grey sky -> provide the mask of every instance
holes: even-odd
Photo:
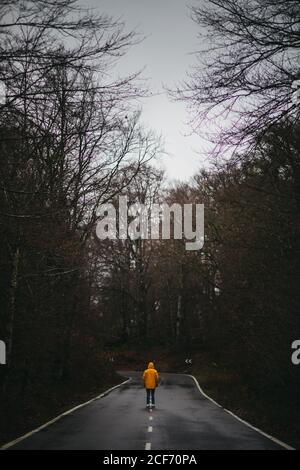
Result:
[[[143,101],[143,122],[162,134],[165,141],[165,148],[171,157],[164,157],[164,166],[170,179],[179,179],[184,180],[191,176],[205,161],[204,151],[206,143],[197,136],[190,136],[190,129],[186,124],[189,118],[185,105],[181,103],[170,101],[163,89],[163,85],[171,87],[184,78],[187,70],[196,60],[191,53],[196,49],[198,29],[189,17],[189,12],[185,0],[81,0],[84,5],[96,8],[101,12],[110,14],[117,18],[122,17],[128,30],[135,29],[147,37],[143,42],[132,49],[119,65],[118,70],[125,74],[139,70],[146,67],[143,76],[147,79],[154,96]]]

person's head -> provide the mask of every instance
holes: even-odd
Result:
[[[148,367],[148,369],[154,369],[154,363],[153,362],[149,362]]]

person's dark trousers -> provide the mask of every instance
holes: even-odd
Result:
[[[152,405],[155,405],[155,389],[146,389],[147,393],[147,405],[150,405],[150,400]]]

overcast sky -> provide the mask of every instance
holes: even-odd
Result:
[[[195,62],[195,58],[192,53],[197,47],[197,35],[198,29],[189,16],[189,11],[185,0],[81,0],[84,5],[96,8],[101,12],[110,14],[117,18],[122,17],[129,30],[135,29],[145,35],[146,39],[140,44],[134,47],[122,61],[118,69],[124,74],[131,73],[146,67],[143,76],[148,79],[153,96],[143,101],[143,122],[162,134],[165,141],[165,149],[171,155],[164,158],[164,165],[169,179],[176,179],[185,180],[194,174],[197,169],[205,164],[205,142],[195,135],[190,135],[190,128],[186,124],[189,118],[185,105],[177,102],[172,102],[164,91],[163,85],[171,87],[184,78],[187,71]],[[197,2],[197,0],[189,0],[189,4]]]

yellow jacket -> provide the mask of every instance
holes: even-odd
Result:
[[[143,375],[144,387],[147,389],[155,389],[158,385],[159,380],[159,376],[157,371],[154,367],[154,363],[150,362],[147,369],[145,370]]]

